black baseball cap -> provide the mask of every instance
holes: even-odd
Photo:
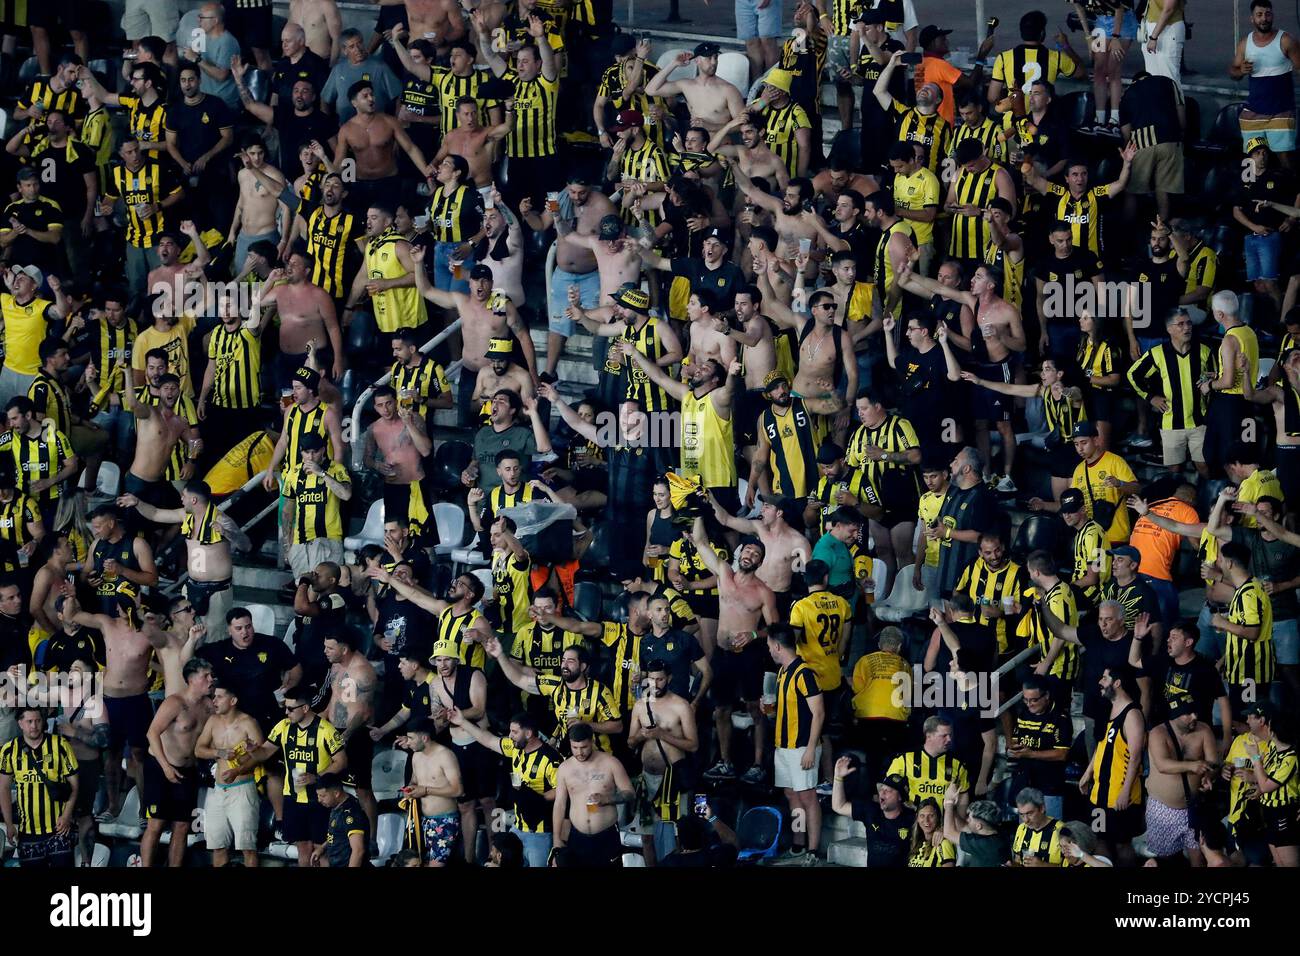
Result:
[[[857,18],[858,22],[870,25],[883,25],[888,21],[884,11],[875,7],[864,9]]]
[[[1084,510],[1085,506],[1085,498],[1083,493],[1080,489],[1074,488],[1069,488],[1062,493],[1060,499],[1060,513],[1065,514],[1073,514]]]
[[[636,40],[630,34],[624,33],[620,33],[611,38],[611,54],[616,57],[624,56],[635,49],[636,45]]]
[[[950,35],[953,31],[949,29],[942,29],[937,26],[932,24],[923,28],[919,37],[919,46],[923,48],[930,46],[933,41],[940,37]]]
[[[493,273],[491,268],[487,264],[478,263],[470,270],[469,277],[472,280],[481,280],[485,279],[489,280],[493,280]]]
[[[879,785],[887,786],[896,791],[903,800],[907,800],[910,790],[906,778],[900,774],[889,774],[879,781]]]
[[[699,57],[711,57],[716,56],[720,53],[721,49],[719,44],[709,41],[698,43],[694,50],[694,56]]]
[[[1088,421],[1084,421],[1075,424],[1071,435],[1071,439],[1088,438],[1094,438],[1098,437],[1098,432],[1095,423]]]

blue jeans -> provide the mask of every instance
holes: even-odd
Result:
[[[1163,624],[1168,628],[1180,620],[1178,591],[1171,582],[1141,573],[1140,578],[1152,589],[1158,601]]]
[[[1044,801],[1046,813],[1055,819],[1060,820],[1064,819],[1064,798],[1060,796],[1045,795]]]
[[[132,442],[132,437],[135,431],[134,416],[121,406],[109,406],[102,410],[94,417],[93,422],[105,430],[109,434],[110,447],[116,455],[130,449]]]
[[[1278,279],[1281,248],[1281,234],[1275,231],[1262,236],[1251,233],[1245,236],[1243,251],[1244,255],[1246,277],[1248,281],[1265,280],[1274,280]]]
[[[512,831],[521,842],[525,859],[529,868],[546,868],[552,844],[552,835],[548,833],[534,833],[524,832],[514,827]]]
[[[1208,606],[1203,607],[1197,622],[1200,637],[1196,646],[1196,652],[1216,662],[1223,654],[1225,647],[1225,640],[1222,634],[1210,627],[1210,621],[1213,615]]]
[[[452,278],[451,263],[455,250],[462,244],[446,242],[437,242],[434,247],[434,268],[432,276],[435,287],[440,290],[469,293],[468,274],[476,263],[472,254],[462,262],[461,279],[457,280]]]

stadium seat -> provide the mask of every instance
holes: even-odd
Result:
[[[384,503],[381,497],[370,505],[364,525],[359,535],[355,536],[350,536],[345,539],[345,547],[354,552],[359,551],[369,544],[383,544],[384,508]]]
[[[680,48],[672,48],[662,52],[657,59],[656,64],[659,71],[671,70],[668,77],[668,81],[675,81],[695,78],[698,74],[698,68],[693,59],[684,66],[674,66],[674,61],[678,53],[691,51]]]
[[[435,548],[436,555],[448,555],[456,548],[464,544],[465,528],[465,513],[459,505],[448,502],[435,502],[432,507],[432,513],[437,531],[439,543]]]
[[[0,139],[4,139],[8,127],[9,115],[7,110],[0,108]]]
[[[377,832],[378,855],[374,862],[375,866],[385,866],[392,857],[402,850],[406,828],[406,818],[404,814],[393,812],[380,814],[377,823]]]
[[[481,570],[487,568],[490,562],[484,558],[475,543],[475,547],[461,547],[454,549],[450,552],[450,557],[455,568],[460,569],[468,568]]]
[[[456,492],[458,498],[463,498],[463,487],[461,483],[461,474],[473,458],[473,447],[464,441],[449,440],[444,442],[435,450],[429,476],[433,484],[435,490],[443,493]]]
[[[873,558],[872,574],[871,575],[874,586],[873,594],[877,596],[884,595],[888,595],[889,577],[888,567],[883,561],[878,558]]]
[[[592,541],[581,560],[581,566],[586,569],[606,573],[612,567],[615,548],[613,539],[618,532],[618,526],[609,521],[596,521],[592,526]]]
[[[622,853],[622,863],[624,868],[643,868],[647,866],[643,854],[639,853]]]
[[[1271,372],[1276,363],[1276,359],[1271,357],[1261,357],[1258,362],[1258,373],[1260,381],[1265,379]]]
[[[1193,151],[1202,155],[1225,155],[1240,156],[1242,148],[1239,120],[1245,101],[1226,104],[1220,109],[1204,139],[1193,146]]]
[[[292,651],[296,649],[297,618],[295,617],[286,627],[285,632],[282,639],[288,648]]]
[[[243,605],[251,612],[255,633],[275,636],[276,625],[274,609],[268,605],[257,603]]]
[[[734,85],[743,93],[749,86],[749,74],[750,64],[746,54],[734,51],[723,51],[720,56],[716,75]]]
[[[472,569],[472,572],[482,583],[484,587],[484,598],[482,604],[484,607],[489,603],[494,590],[495,584],[491,570],[487,567],[481,567]]]
[[[1025,519],[1017,532],[1010,550],[1014,559],[1023,562],[1027,555],[1037,550],[1045,550],[1052,554],[1058,561],[1062,558],[1062,545],[1066,538],[1067,529],[1063,521],[1054,515],[1031,515]]]
[[[589,622],[602,620],[601,613],[602,597],[599,585],[593,582],[584,581],[575,583],[574,592],[574,610],[581,619]]]
[[[1184,145],[1189,148],[1200,142],[1202,134],[1201,124],[1202,120],[1199,101],[1187,95],[1184,99],[1185,113]]]
[[[108,866],[111,853],[110,849],[107,845],[96,843],[94,847],[90,864],[91,868],[104,868]],[[75,866],[79,867],[83,866],[83,856],[79,844],[74,851],[74,858]],[[0,842],[4,838],[0,836]]]
[[[94,497],[114,499],[119,495],[120,471],[118,464],[108,461],[103,461],[100,466],[94,491]],[[89,490],[86,484],[88,474],[83,470],[79,486],[84,490]]]
[[[121,813],[114,819],[99,824],[99,833],[103,836],[126,840],[138,840],[145,830],[141,812],[141,800],[138,788],[133,787],[125,797]]]
[[[897,623],[926,609],[926,591],[915,589],[912,585],[912,578],[915,568],[915,563],[901,568],[896,576],[891,589],[886,599],[875,604],[873,609],[877,620],[892,623]]]
[[[776,855],[783,827],[783,816],[780,810],[771,806],[754,806],[745,811],[738,824],[736,831],[740,847],[738,861],[755,861],[769,859]]]
[[[298,859],[297,849],[295,844],[282,841],[273,841],[269,843],[264,851],[267,855],[280,859],[296,863]]]
[[[398,800],[400,788],[405,785],[405,771],[408,760],[408,752],[392,748],[375,754],[372,763],[371,782],[375,800]]]
[[[18,76],[20,83],[25,87],[29,87],[33,80],[39,75],[40,69],[39,62],[34,55],[27,58],[22,64],[19,69]]]

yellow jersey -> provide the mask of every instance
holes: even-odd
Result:
[[[830,591],[822,590],[812,592],[794,603],[789,612],[789,623],[799,634],[797,653],[813,670],[820,689],[824,691],[836,690],[842,684],[841,659],[841,637],[852,616],[851,606],[844,598]]]
[[[699,477],[706,488],[724,487],[730,489],[737,488],[738,478],[735,456],[733,422],[730,418],[724,419],[719,415],[712,401],[711,392],[702,397],[696,397],[693,390],[688,391],[682,402],[681,417],[682,440],[681,473],[684,477]]]

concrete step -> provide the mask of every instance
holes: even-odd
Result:
[[[833,865],[862,868],[868,867],[868,846],[867,841],[865,837],[841,840],[828,845],[827,861]]]

